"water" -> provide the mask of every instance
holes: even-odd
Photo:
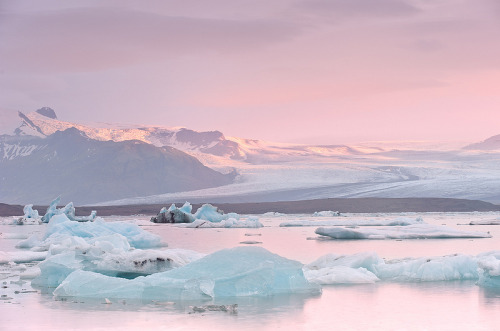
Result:
[[[0,278],[7,283],[7,289],[0,289],[1,294],[9,293],[11,300],[0,300],[0,330],[25,330],[84,329],[101,330],[115,328],[126,330],[148,329],[167,330],[255,330],[327,330],[498,330],[500,323],[500,290],[480,288],[471,281],[405,283],[382,282],[362,285],[325,286],[320,296],[289,295],[267,298],[233,298],[208,302],[174,302],[170,303],[118,301],[106,304],[99,300],[79,300],[55,301],[50,294],[33,293],[28,281],[23,285],[10,283],[9,274],[15,266],[9,265],[0,265]],[[421,213],[417,214],[383,214],[379,215],[349,214],[347,219],[391,219],[402,216],[411,218],[422,217],[427,223],[442,224],[462,230],[488,232],[494,237],[482,239],[400,240],[317,240],[318,236],[314,234],[315,227],[278,227],[281,222],[298,219],[328,219],[324,218],[314,218],[309,215],[294,215],[260,218],[265,227],[258,229],[194,229],[178,228],[169,224],[153,224],[148,222],[149,217],[108,217],[107,220],[128,220],[136,222],[149,231],[161,235],[171,248],[183,248],[209,253],[225,248],[238,246],[243,241],[259,241],[261,246],[284,257],[308,263],[327,253],[348,254],[371,251],[377,252],[380,257],[388,259],[408,257],[437,256],[459,253],[474,255],[488,251],[500,249],[500,226],[478,226],[458,225],[468,223],[472,220],[490,220],[500,218],[500,213]],[[238,314],[217,311],[193,313],[192,305],[238,303]],[[44,231],[46,225],[26,226],[0,225],[0,233],[39,233]],[[19,239],[0,239],[0,251],[12,251]]]

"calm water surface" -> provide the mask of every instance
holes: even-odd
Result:
[[[0,276],[8,289],[0,289],[1,294],[19,291],[11,300],[0,300],[0,330],[25,330],[84,329],[101,330],[115,328],[126,330],[148,329],[165,330],[254,330],[327,330],[500,330],[500,290],[484,289],[475,285],[473,281],[404,283],[380,282],[376,284],[341,286],[325,286],[320,296],[291,295],[268,298],[236,298],[204,302],[182,302],[166,303],[119,301],[107,305],[100,301],[79,300],[55,301],[51,295],[30,292],[31,288],[28,282],[24,284],[12,284],[8,276],[14,266],[0,265]],[[167,224],[158,225],[147,222],[150,217],[106,217],[107,220],[133,220],[147,230],[161,235],[171,248],[183,248],[209,253],[225,248],[238,246],[243,241],[259,241],[259,245],[279,255],[305,263],[309,263],[327,253],[346,254],[373,251],[385,259],[408,257],[437,256],[458,253],[473,255],[492,250],[500,250],[500,226],[474,226],[462,225],[474,220],[489,220],[500,218],[500,213],[426,213],[421,214],[347,214],[348,219],[393,219],[402,216],[412,218],[420,216],[428,223],[443,224],[462,230],[490,232],[494,238],[478,239],[407,240],[400,241],[390,240],[317,240],[318,236],[314,234],[315,227],[279,228],[281,222],[298,219],[329,219],[316,218],[306,215],[291,215],[276,217],[259,217],[265,227],[258,229],[186,229]],[[223,312],[192,313],[192,305],[217,304],[238,304],[238,313],[234,315]],[[0,232],[11,233],[43,233],[46,226],[18,226],[0,225]],[[18,239],[0,239],[0,251],[13,251]]]

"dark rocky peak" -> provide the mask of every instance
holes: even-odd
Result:
[[[57,116],[55,112],[52,108],[48,107],[43,107],[39,109],[35,112],[46,117],[53,119],[57,119]]]

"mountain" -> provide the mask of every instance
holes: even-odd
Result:
[[[487,151],[496,150],[500,150],[500,135],[495,135],[483,141],[466,146],[464,149],[469,150],[478,150]]]
[[[85,125],[61,121],[55,112],[45,108],[28,114],[19,113],[17,130],[11,130],[12,135],[4,136],[0,154],[3,164],[15,164],[21,169],[51,158],[55,151],[45,146],[57,132],[72,128],[94,142],[72,157],[76,162],[65,164],[60,173],[68,171],[75,175],[74,169],[99,173],[99,167],[85,163],[89,148],[104,151],[108,145],[125,153],[111,158],[101,153],[96,164],[112,169],[109,173],[119,173],[120,167],[126,167],[127,160],[132,160],[133,170],[127,173],[127,180],[113,186],[119,179],[115,178],[102,190],[111,192],[112,200],[94,190],[86,190],[84,195],[104,205],[167,203],[174,201],[207,202],[256,202],[334,198],[354,198],[369,197],[402,198],[425,197],[469,199],[500,203],[500,149],[496,148],[494,136],[470,149],[462,142],[427,142],[423,141],[373,142],[351,145],[334,144],[328,145],[306,145],[270,142],[226,136],[220,131],[199,132],[187,128],[151,127],[121,127],[117,125]],[[222,172],[200,177],[190,182],[183,174],[197,167],[177,167],[170,178],[177,176],[184,178],[183,184],[175,187],[169,182],[143,180],[144,186],[139,188],[143,176],[156,178],[154,172],[158,165],[148,168],[149,154],[158,149],[188,153],[207,167]],[[1,202],[32,203],[20,198],[21,193],[27,195],[29,191],[37,192],[37,197],[44,197],[43,204],[61,192],[46,194],[48,182],[39,185],[36,178],[31,178],[31,186],[15,191],[16,181],[10,178],[9,191],[0,181]],[[108,178],[103,174],[78,185],[104,186]],[[137,149],[126,149],[131,142],[149,152],[144,155]],[[68,184],[76,179],[54,174],[51,183],[62,177]],[[35,172],[42,165],[33,166],[30,170],[42,177],[45,171]],[[206,170],[193,170],[192,178]],[[22,178],[18,172],[14,173],[13,178]],[[125,187],[127,181],[136,186]],[[490,146],[482,150],[478,146]],[[3,167],[0,173],[5,179]],[[67,187],[58,182],[58,187]],[[114,198],[122,194],[124,198]]]
[[[204,164],[224,170],[228,165],[232,166],[237,165],[239,161],[255,164],[273,162],[291,161],[298,158],[309,157],[325,158],[334,156],[355,155],[381,151],[377,148],[365,147],[357,147],[342,145],[326,145],[316,146],[293,144],[275,143],[258,140],[227,137],[219,131],[212,131],[200,132],[185,128],[160,127],[156,126],[119,128],[115,126],[109,127],[90,126],[58,120],[54,111],[47,106],[34,112],[26,114],[19,112],[21,123],[20,127],[23,134],[29,134],[37,136],[48,136],[58,131],[70,128],[76,128],[92,139],[105,141],[112,140],[116,142],[128,140],[139,140],[159,147],[168,146],[181,150],[200,159]]]
[[[136,140],[116,142],[112,141],[101,141],[89,138],[85,133],[75,128],[70,128],[63,131],[57,131],[44,138],[24,135],[14,136],[0,136],[0,155],[4,155],[0,162],[0,194],[2,202],[15,203],[33,203],[46,204],[60,194],[67,200],[80,204],[94,203],[106,200],[111,200],[171,192],[188,191],[228,184],[232,182],[234,174],[222,174],[203,165],[195,158],[183,152],[170,147],[158,147]]]

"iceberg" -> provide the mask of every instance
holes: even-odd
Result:
[[[54,291],[55,297],[124,298],[150,300],[195,300],[228,297],[253,296],[268,296],[293,293],[319,294],[321,290],[319,286],[308,282],[303,273],[301,263],[284,258],[259,247],[238,247],[230,249],[225,249],[206,256],[182,267],[144,277],[138,277],[132,280],[107,276],[89,271],[77,270],[71,273]]]
[[[314,212],[313,215],[315,217],[328,217],[341,216],[341,213],[338,211],[321,211],[317,212]]]
[[[405,218],[397,218],[393,220],[348,220],[342,219],[317,221],[311,220],[299,220],[284,222],[280,224],[280,227],[289,227],[312,226],[404,226],[416,224],[424,224],[423,218],[419,217],[415,219]]]
[[[52,217],[45,233],[40,240],[35,235],[23,241],[19,242],[16,247],[21,248],[36,248],[39,250],[48,250],[51,244],[56,244],[61,242],[69,237],[81,237],[89,240],[95,238],[117,234],[124,236],[130,245],[135,248],[150,248],[164,246],[160,236],[151,233],[141,229],[138,225],[126,222],[106,222],[101,218],[96,218],[94,222],[83,222],[85,223],[71,221],[64,213]]]
[[[468,224],[471,225],[500,225],[500,219],[495,219],[493,220],[484,220],[472,221]]]
[[[343,284],[373,283],[379,281],[412,282],[446,281],[461,280],[475,280],[480,278],[481,261],[492,262],[491,255],[486,258],[457,254],[439,257],[428,257],[399,259],[386,261],[378,257],[377,253],[360,253],[347,256],[328,254],[309,264],[304,267],[304,274],[310,282],[326,285]],[[493,264],[488,265],[498,271]]]
[[[500,251],[491,252],[482,254],[478,256],[478,265],[481,271],[481,274],[478,281],[478,285],[483,287],[487,287],[500,288]]]
[[[458,238],[488,238],[492,237],[489,233],[460,231],[449,227],[427,224],[414,224],[411,225],[399,227],[394,227],[390,229],[370,228],[366,229],[338,228],[333,227],[329,228],[321,227],[316,229],[315,233],[324,236],[330,237],[334,239],[435,239]]]
[[[374,274],[375,270],[374,266],[384,262],[376,253],[359,253],[347,256],[332,254],[328,254],[305,266],[304,267],[304,276],[311,282],[324,285],[341,284],[351,284],[374,283],[380,279]]]
[[[200,207],[194,215],[195,219],[199,219],[206,220],[212,222],[220,222],[223,220],[229,219],[230,218],[239,219],[239,215],[235,213],[231,213],[225,214],[216,207],[211,205],[212,204],[205,204]]]
[[[167,210],[165,207],[161,209],[157,216],[151,217],[151,222],[156,223],[189,223],[194,221],[195,217],[191,214],[192,208],[191,204],[187,201],[181,208],[177,208],[175,204],[172,204]]]
[[[220,222],[211,222],[206,220],[198,219],[191,223],[185,224],[179,224],[178,227],[197,228],[259,228],[264,226],[256,217],[250,217],[247,219],[241,219],[229,218],[225,220],[221,220]]]
[[[43,221],[38,212],[38,210],[33,210],[33,204],[29,204],[24,206],[23,211],[24,215],[13,222],[13,223],[18,225],[33,224],[39,224]]]
[[[225,214],[216,207],[209,204],[205,204],[200,207],[195,214],[191,214],[192,206],[188,201],[180,209],[173,203],[168,209],[165,207],[161,209],[157,216],[151,218],[151,222],[158,223],[192,223],[199,219],[208,222],[217,223],[231,219],[239,220],[240,216],[236,213],[231,213]],[[229,226],[232,224],[237,224],[233,221],[226,222],[227,226],[202,226],[205,227],[245,227],[243,226]],[[201,222],[197,222],[196,225],[186,227],[200,227]],[[250,225],[253,223],[247,223]]]
[[[204,256],[204,254],[192,251],[180,249],[152,250],[131,249],[126,238],[119,234],[101,237],[88,241],[78,237],[71,237],[66,239],[58,245],[51,245],[48,258],[39,264],[40,275],[32,281],[32,285],[43,288],[55,288],[70,274],[77,270],[91,271],[105,275],[123,278],[133,278],[164,271],[185,265]]]
[[[0,251],[0,264],[15,263],[25,263],[37,261],[43,261],[47,256],[47,252],[40,252],[22,251],[18,251],[10,252]]]
[[[90,215],[88,216],[79,217],[75,216],[75,208],[72,202],[68,203],[65,207],[58,209],[57,206],[60,202],[61,197],[58,197],[52,201],[49,206],[45,214],[42,218],[42,222],[48,223],[52,217],[56,215],[65,214],[71,221],[84,222],[90,221],[94,221],[96,217],[96,211],[92,211]]]

